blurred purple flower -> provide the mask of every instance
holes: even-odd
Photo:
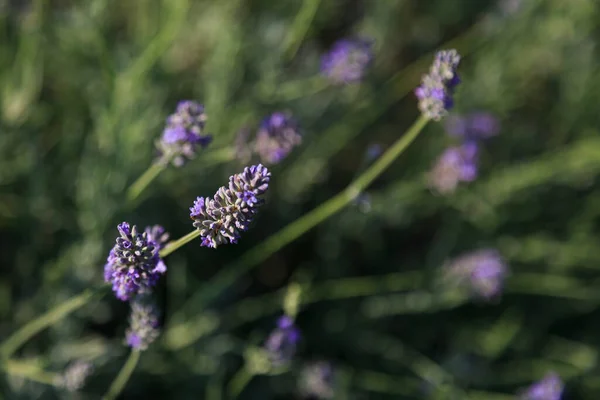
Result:
[[[477,178],[478,160],[478,146],[476,142],[466,142],[462,146],[447,148],[438,159],[435,165],[429,174],[429,185],[443,195],[454,192],[459,182],[470,182]]]
[[[429,73],[423,76],[421,85],[414,91],[419,101],[419,109],[424,116],[430,119],[437,121],[443,118],[453,106],[453,99],[452,97],[454,89],[460,81],[459,77],[456,71],[460,61],[460,57],[455,49],[438,52],[430,69]]]
[[[529,387],[521,396],[521,400],[561,400],[564,385],[561,379],[556,373],[550,372],[543,379]]]
[[[260,164],[250,167],[246,167],[243,172],[230,177],[228,186],[224,186],[218,189],[217,193],[211,198],[198,197],[190,209],[190,216],[193,221],[193,226],[200,231],[201,239],[201,246],[215,248],[220,244],[236,243],[241,236],[241,232],[246,231],[260,207],[264,202],[263,196],[268,188],[271,174],[266,167]]]
[[[85,361],[77,360],[69,365],[64,371],[62,375],[59,378],[58,385],[65,388],[68,392],[75,392],[83,388],[87,379],[93,372],[94,368],[92,364]]]
[[[106,282],[112,283],[112,288],[117,298],[124,301],[128,300],[134,295],[140,293],[148,293],[156,284],[161,275],[165,273],[167,269],[158,252],[164,245],[168,237],[163,228],[159,226],[149,227],[143,232],[138,231],[136,226],[131,227],[126,221],[117,226],[120,235],[110,252],[104,268],[104,278]]]
[[[273,366],[282,366],[290,362],[295,354],[298,342],[300,338],[300,331],[295,327],[293,319],[287,316],[283,316],[279,318],[277,327],[270,335],[265,342],[264,347]]]
[[[256,135],[254,146],[254,150],[260,157],[263,163],[268,164],[276,164],[283,160],[291,151],[291,150],[302,142],[302,138],[297,125],[290,115],[282,112],[276,112],[264,119]]]
[[[334,371],[332,366],[329,362],[323,361],[319,361],[308,364],[304,367],[301,374],[299,383],[300,391],[303,396],[311,396],[320,399],[328,399],[334,397]]]
[[[493,114],[485,112],[477,112],[463,116],[457,115],[450,115],[445,121],[445,127],[446,131],[449,135],[467,140],[476,140],[485,139],[497,135],[500,129],[500,124],[498,120]]]
[[[182,166],[186,160],[194,157],[198,147],[206,147],[212,140],[212,136],[204,134],[204,129],[206,118],[203,105],[195,102],[186,100],[179,103],[175,112],[167,118],[167,123],[162,135],[157,144],[159,155],[159,162],[166,162],[171,161],[174,166]]]
[[[371,39],[360,38],[358,39],[343,39],[335,42],[330,51],[322,56],[321,65],[321,72],[334,83],[346,83],[355,82],[361,80],[364,75],[365,71],[373,59],[373,52],[372,48],[374,43]]]
[[[155,306],[146,299],[134,299],[131,303],[130,325],[126,333],[126,344],[132,348],[140,350],[146,350],[151,343],[159,336],[160,331],[159,327],[158,312]]]
[[[483,249],[459,256],[447,265],[446,270],[447,276],[452,280],[463,286],[468,286],[476,296],[486,299],[490,299],[498,296],[501,292],[505,278],[508,274],[508,269],[498,251],[494,249]]]
[[[368,162],[372,161],[377,158],[382,154],[383,150],[382,146],[378,143],[374,143],[369,145],[366,151],[365,157]]]

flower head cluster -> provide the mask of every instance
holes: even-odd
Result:
[[[157,147],[162,161],[170,160],[176,166],[181,166],[185,163],[186,159],[192,159],[195,155],[198,146],[205,148],[212,140],[212,136],[205,134],[204,131],[206,116],[204,110],[204,106],[193,101],[181,101],[178,105],[175,113],[169,116],[163,134],[157,143]]]
[[[438,121],[444,117],[453,105],[453,99],[452,97],[454,89],[460,81],[459,77],[456,71],[460,61],[460,57],[456,50],[448,50],[440,51],[436,54],[434,62],[430,68],[429,73],[423,76],[421,85],[414,91],[419,101],[419,109],[424,116],[430,119]]]
[[[460,138],[469,141],[471,141],[489,138],[498,134],[500,129],[500,124],[497,118],[490,113],[484,112],[476,112],[464,116],[452,115],[445,119],[445,131],[451,136]]]
[[[116,297],[122,300],[128,300],[135,294],[148,292],[157,283],[160,276],[166,272],[166,266],[159,256],[159,252],[168,237],[161,226],[147,227],[144,232],[139,231],[135,225],[131,227],[126,221],[117,226],[120,235],[110,252],[104,268],[104,277],[106,282],[110,282]]]
[[[63,387],[70,392],[75,392],[83,388],[87,379],[93,372],[94,368],[91,363],[83,361],[75,361],[68,366],[60,377],[57,383],[59,386]]]
[[[288,316],[283,316],[279,318],[277,327],[270,335],[263,346],[268,355],[270,361],[273,366],[282,366],[290,362],[296,352],[297,344],[300,338],[300,333],[293,320]]]
[[[561,400],[564,385],[559,376],[555,373],[551,372],[546,375],[543,379],[529,387],[520,397],[523,400]]]
[[[256,135],[253,146],[256,153],[264,164],[275,164],[281,162],[291,151],[295,147],[299,145],[302,141],[302,136],[300,135],[298,127],[294,119],[288,114],[281,112],[275,112],[264,119]]]
[[[299,384],[301,392],[303,396],[310,396],[319,399],[328,399],[334,397],[334,371],[332,366],[329,362],[319,361],[306,365],[302,371]]]
[[[447,267],[447,273],[449,277],[462,285],[468,286],[475,295],[485,299],[491,299],[498,296],[501,292],[504,280],[508,273],[508,269],[498,252],[494,249],[483,249],[460,256],[451,262]]]
[[[373,59],[373,41],[368,39],[361,38],[357,39],[344,39],[337,41],[329,52],[322,56],[321,65],[321,72],[334,83],[348,83],[361,80],[367,68]]]
[[[479,145],[475,142],[466,142],[460,146],[447,148],[442,154],[429,174],[429,182],[430,186],[442,194],[452,193],[457,187],[459,182],[468,182],[472,181],[477,177]]]
[[[135,299],[131,304],[130,325],[126,333],[126,344],[132,348],[140,350],[146,350],[151,343],[158,337],[160,332],[159,325],[158,312],[155,306],[146,299]]]
[[[246,167],[243,172],[230,177],[228,185],[220,188],[212,198],[198,197],[190,209],[190,216],[193,221],[193,226],[199,230],[202,239],[201,246],[216,248],[218,245],[237,242],[242,232],[247,230],[259,208],[264,202],[263,196],[268,188],[271,174],[266,167],[260,164],[250,167]]]

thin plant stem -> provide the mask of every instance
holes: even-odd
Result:
[[[109,389],[102,399],[105,400],[115,400],[122,391],[127,383],[138,363],[140,356],[141,352],[135,349],[131,351],[131,352],[126,362],[122,368],[117,376],[112,383]]]
[[[35,365],[14,360],[7,360],[2,364],[2,369],[9,375],[17,376],[28,379],[28,380],[52,386],[60,386],[61,379],[61,375],[51,372],[47,372]]]
[[[199,303],[203,303],[199,306],[204,305],[215,297],[240,276],[259,264],[274,253],[338,212],[348,204],[376,179],[416,138],[428,122],[426,117],[420,116],[413,124],[404,135],[399,138],[385,153],[343,191],[285,227],[242,255],[240,259],[226,267],[205,287],[200,290],[197,296],[193,297],[191,302],[197,308]],[[197,236],[193,236],[183,244]],[[181,246],[180,243],[175,249]],[[166,247],[163,251],[169,250]]]
[[[230,398],[237,398],[241,394],[244,389],[250,382],[254,375],[244,366],[239,370],[237,372],[230,381],[228,391]]]
[[[165,257],[178,249],[189,242],[200,236],[200,230],[195,230],[174,241],[169,242],[159,253],[160,257]]]
[[[105,287],[102,288],[88,289],[77,295],[71,298],[26,324],[6,339],[0,346],[0,359],[7,359],[30,338],[44,329],[60,320],[67,315],[85,305],[98,293]]]
[[[140,195],[158,176],[162,172],[166,169],[169,164],[170,160],[166,159],[152,164],[129,188],[127,192],[127,201],[132,204]],[[235,156],[234,149],[230,146],[201,154],[200,157],[199,164],[203,167],[211,166],[232,160]]]
[[[330,87],[329,80],[320,75],[302,79],[298,79],[278,84],[271,83],[263,87],[259,87],[259,94],[262,100],[268,102],[278,102],[295,100],[299,98],[316,94]]]
[[[288,60],[294,57],[309,29],[311,23],[315,16],[321,0],[304,0],[300,9],[291,27],[283,45],[284,51],[284,55]]]
[[[131,202],[135,201],[148,185],[164,170],[165,170],[168,164],[164,162],[156,162],[151,165],[129,188],[127,192],[127,201]]]

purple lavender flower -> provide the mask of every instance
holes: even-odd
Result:
[[[442,194],[448,194],[454,192],[459,182],[470,182],[477,178],[478,160],[478,143],[470,141],[458,147],[451,147],[445,150],[438,159],[433,169],[429,174],[429,185]]]
[[[334,397],[334,371],[332,365],[328,362],[322,361],[318,361],[308,364],[302,371],[299,384],[300,390],[303,396],[310,396],[319,399],[328,399]]]
[[[277,327],[270,335],[265,342],[264,347],[273,366],[282,366],[290,362],[296,351],[297,344],[300,338],[300,333],[294,324],[294,321],[288,316],[285,315],[279,318]]]
[[[275,164],[280,162],[290,153],[293,148],[301,143],[302,139],[295,121],[288,114],[281,112],[275,112],[263,120],[260,128],[256,134],[254,145],[254,150],[260,157],[263,163],[268,164]]]
[[[138,231],[136,226],[131,227],[126,221],[117,226],[120,235],[110,252],[104,268],[104,278],[106,282],[112,283],[112,288],[117,298],[126,301],[136,294],[149,292],[151,288],[155,286],[160,276],[166,272],[166,266],[159,256],[159,252],[168,237],[161,226],[147,227],[144,232]]]
[[[373,59],[373,53],[372,49],[374,42],[369,39],[360,38],[358,39],[344,39],[337,41],[329,52],[322,56],[321,65],[321,73],[336,84],[355,82],[361,80],[367,68]]]
[[[508,269],[497,250],[493,249],[483,249],[460,256],[454,260],[446,267],[448,276],[459,284],[468,286],[474,294],[485,299],[490,299],[498,296],[501,292],[505,277],[508,273]]]
[[[222,186],[212,198],[206,198],[198,197],[190,209],[190,216],[193,221],[193,226],[199,230],[202,238],[201,246],[215,248],[220,244],[236,243],[240,237],[242,232],[247,230],[259,208],[264,202],[263,196],[268,188],[271,174],[266,167],[260,164],[250,167],[246,167],[243,172],[230,177],[228,186]]]
[[[460,57],[455,49],[438,52],[428,74],[423,76],[421,85],[414,91],[419,101],[419,108],[421,112],[425,117],[438,121],[447,115],[448,111],[453,105],[453,101],[452,97],[454,89],[460,81],[459,77],[456,71],[460,61]]]
[[[550,372],[540,381],[529,387],[520,397],[523,400],[561,400],[564,385],[559,376],[555,372]]]
[[[59,378],[58,385],[70,392],[75,392],[83,388],[87,379],[93,372],[94,368],[92,364],[88,362],[78,360],[70,364]]]
[[[159,325],[158,312],[155,306],[146,299],[140,299],[136,298],[131,304],[130,325],[126,333],[126,341],[127,345],[134,349],[142,350],[146,350],[151,343],[158,337],[160,332]]]
[[[464,116],[452,115],[445,119],[445,127],[446,131],[449,135],[471,141],[489,138],[498,134],[500,127],[498,119],[490,113],[482,112],[477,112]]]
[[[206,119],[206,115],[204,111],[204,106],[193,101],[181,101],[178,105],[175,113],[171,115],[167,118],[167,123],[161,138],[157,143],[157,147],[159,152],[160,157],[159,162],[167,162],[171,161],[175,166],[182,166],[186,159],[191,159],[194,157],[198,147],[206,147],[212,140],[212,136],[204,134],[204,128]]]

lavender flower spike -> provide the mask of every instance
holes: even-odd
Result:
[[[276,164],[283,160],[291,151],[295,147],[301,143],[302,139],[295,121],[288,114],[281,112],[276,112],[263,120],[260,128],[256,134],[254,145],[254,150],[265,164]]]
[[[153,304],[149,303],[147,299],[135,299],[131,304],[130,325],[126,333],[126,344],[132,348],[140,350],[146,350],[153,341],[158,337],[160,332],[159,327],[158,312]]]
[[[368,39],[360,38],[362,39],[343,39],[336,42],[330,51],[322,57],[321,64],[321,71],[323,75],[336,84],[355,82],[361,80],[367,68],[373,59],[373,41]]]
[[[268,188],[271,174],[266,167],[260,164],[250,167],[246,167],[243,172],[230,177],[229,184],[218,189],[217,193],[211,198],[198,197],[190,209],[190,216],[193,221],[193,226],[199,230],[202,239],[201,246],[215,248],[220,244],[236,243],[241,236],[241,232],[246,231],[249,227],[260,206],[264,203],[263,196]]]
[[[273,366],[282,366],[290,362],[296,351],[297,344],[300,338],[300,333],[294,324],[293,319],[285,315],[279,318],[277,327],[270,335],[265,342],[264,347]]]
[[[70,392],[75,392],[83,388],[87,379],[93,372],[94,368],[91,363],[79,360],[70,364],[59,378],[58,385]]]
[[[456,71],[460,61],[460,57],[456,50],[448,50],[440,51],[436,54],[434,62],[430,68],[429,73],[423,76],[421,85],[414,91],[419,101],[419,108],[422,114],[426,117],[433,120],[438,121],[447,115],[448,111],[453,105],[453,101],[452,97],[454,89],[460,80]]]
[[[212,136],[204,134],[204,128],[206,119],[206,115],[204,111],[204,106],[193,101],[181,101],[178,105],[175,113],[168,117],[166,126],[160,139],[156,144],[160,157],[159,162],[171,161],[176,166],[182,166],[186,160],[194,157],[198,147],[206,147],[212,140]]]
[[[540,381],[529,387],[520,397],[521,400],[561,400],[564,385],[561,379],[556,373],[550,372]]]
[[[429,174],[429,185],[441,194],[448,194],[453,193],[460,182],[470,182],[477,178],[478,160],[478,144],[475,142],[467,142],[460,146],[448,148],[438,159],[435,165]]]
[[[447,267],[447,275],[459,284],[469,287],[472,292],[477,296],[486,299],[491,299],[500,295],[505,277],[508,275],[508,269],[498,252],[494,249],[483,249],[460,256],[451,262]]]
[[[299,383],[300,390],[303,396],[309,397],[313,397],[317,399],[326,399],[333,398],[335,393],[335,376],[333,367],[329,362],[323,361],[316,361],[305,366],[302,371]]]
[[[149,292],[151,288],[155,286],[160,276],[166,272],[166,266],[159,256],[159,251],[164,245],[168,237],[163,228],[159,226],[149,227],[143,232],[138,231],[136,226],[131,227],[126,221],[117,226],[120,235],[110,252],[104,268],[104,277],[106,282],[112,283],[112,287],[116,297],[124,301],[128,300],[135,294]]]

